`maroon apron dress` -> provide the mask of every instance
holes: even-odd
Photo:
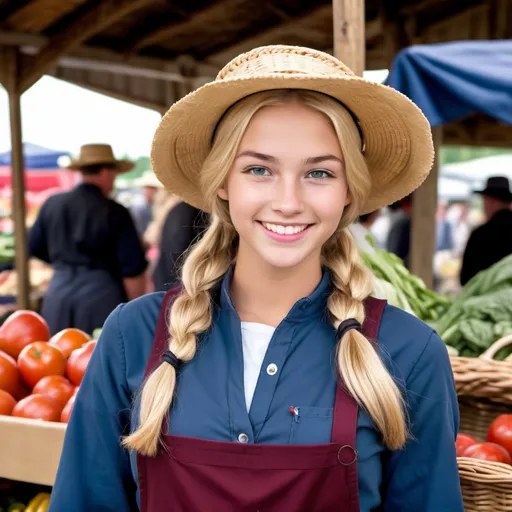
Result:
[[[156,457],[137,456],[141,512],[359,512],[356,436],[358,406],[355,400],[339,385],[336,393],[331,438],[331,443],[314,445],[276,445],[213,441],[163,434],[162,439],[166,449],[162,448]],[[146,376],[159,365],[161,354],[168,349],[166,322],[167,311],[176,293],[172,290],[165,295],[160,312],[154,341],[146,370]],[[376,340],[385,301],[369,298],[366,302],[366,320],[362,330],[368,338]]]

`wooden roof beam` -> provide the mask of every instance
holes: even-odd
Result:
[[[274,44],[276,39],[280,37],[285,33],[295,32],[299,30],[305,33],[308,31],[308,25],[312,25],[312,20],[325,18],[326,19],[332,20],[332,5],[328,4],[318,8],[303,16],[291,18],[286,22],[269,29],[244,40],[237,44],[208,57],[206,62],[222,66],[241,53],[245,52],[262,45]],[[371,40],[381,35],[383,31],[383,26],[381,18],[377,18],[366,23],[365,32],[366,36],[366,40]],[[332,32],[332,21],[329,22],[328,30]]]
[[[125,16],[143,7],[154,0],[104,0],[95,7],[87,11],[72,23],[62,32],[50,39],[35,58],[31,65],[24,68],[21,80],[22,92],[30,87],[43,75],[51,69],[60,57],[105,28],[111,25]]]
[[[163,40],[169,40],[177,36],[199,27],[203,27],[209,24],[213,24],[224,19],[228,10],[233,6],[239,4],[243,0],[225,0],[221,1],[217,0],[207,7],[194,14],[187,20],[176,22],[169,26],[163,27],[144,36],[136,42],[129,51],[136,52],[145,47],[150,46]]]

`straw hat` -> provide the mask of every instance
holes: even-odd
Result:
[[[115,166],[118,173],[123,173],[129,171],[134,167],[134,163],[128,160],[117,160],[114,156],[113,151],[111,146],[107,144],[87,144],[81,146],[79,155],[77,159],[73,159],[66,165],[63,167],[70,169],[79,170],[83,167],[91,165],[103,164]]]
[[[144,187],[163,188],[163,185],[152,170],[146,170],[140,177],[135,180],[134,185],[137,187]]]
[[[429,123],[419,108],[404,95],[392,88],[365,80],[357,76],[339,60],[328,54],[307,48],[277,45],[257,48],[234,59],[221,70],[215,80],[199,88],[172,105],[161,121],[153,140],[151,155],[153,169],[166,188],[183,198],[185,202],[207,211],[200,189],[199,173],[211,147],[212,136],[218,122],[229,107],[246,96],[262,91],[278,89],[306,89],[326,94],[343,103],[357,119],[364,139],[364,153],[372,178],[372,191],[360,213],[367,213],[397,201],[416,189],[426,178],[433,164],[434,151]]]

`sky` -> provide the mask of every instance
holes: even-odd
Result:
[[[160,114],[155,111],[137,106],[96,93],[51,77],[45,76],[23,95],[21,100],[23,141],[29,142],[53,149],[69,151],[73,154],[77,153],[81,144],[105,142],[111,144],[115,154],[119,157],[125,155],[134,159],[149,154],[152,138],[160,119]],[[0,152],[10,150],[9,114],[7,92],[0,86]],[[387,69],[364,73],[368,79],[381,82],[387,76]]]

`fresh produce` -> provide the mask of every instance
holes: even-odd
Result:
[[[15,257],[15,246],[14,235],[7,233],[0,233],[0,263],[8,263],[13,261]]]
[[[48,326],[43,318],[35,312],[23,310],[19,310],[9,316],[0,328],[0,349],[8,354],[13,358],[17,358],[24,347],[33,342],[38,341],[47,341],[51,338]]]
[[[50,493],[40,493],[32,499],[24,510],[24,512],[45,512],[48,510],[50,499]]]
[[[62,408],[59,404],[52,399],[46,396],[38,394],[33,394],[17,402],[12,412],[12,416],[17,417],[36,419],[40,420],[58,422],[60,419]]]
[[[17,361],[9,355],[0,350],[0,415],[9,415],[42,420],[67,423],[71,414],[79,387],[96,344],[96,340],[89,340],[86,334],[76,329],[66,329],[50,341],[37,341],[30,343],[23,348],[18,356]],[[82,346],[71,351],[70,349],[74,343]],[[69,359],[64,355],[69,350]]]
[[[499,445],[506,449],[512,458],[512,414],[503,414],[494,420],[488,431],[487,439],[488,441]]]
[[[19,398],[21,391],[21,383],[19,374],[15,360],[7,354],[1,351],[0,352],[0,389],[5,391],[14,396]]]
[[[438,333],[446,344],[456,349],[461,356],[468,357],[477,357],[490,347],[496,340],[508,334],[512,334],[512,254],[488,269],[481,272],[472,278],[452,301],[445,313],[436,321],[429,322]],[[503,360],[512,353],[512,347],[505,347],[495,355],[495,360]]]
[[[76,394],[74,394],[69,400],[63,409],[61,414],[60,421],[63,423],[68,423],[73,409],[76,398]]]
[[[461,433],[457,435],[456,442],[456,454],[458,457],[463,456],[463,454],[468,447],[478,443],[478,441],[472,437],[465,434]]]
[[[66,374],[70,382],[76,386],[79,386],[82,380],[93,351],[96,345],[96,340],[91,340],[84,345],[83,347],[72,352],[67,362],[66,369]]]
[[[50,345],[46,342],[33,342],[25,347],[19,355],[17,364],[20,373],[25,382],[32,388],[44,377],[52,375],[64,375],[66,368],[66,359],[59,349]]]
[[[58,347],[62,352],[67,359],[74,350],[80,348],[91,339],[87,333],[75,328],[69,328],[61,331],[52,337],[49,341],[50,345]]]
[[[478,443],[470,446],[464,451],[463,456],[487,461],[490,462],[497,462],[507,464],[512,464],[512,458],[509,454],[506,449],[501,446],[494,443],[487,442],[485,443]]]
[[[372,272],[376,278],[375,295],[386,298],[392,304],[414,314],[424,321],[436,320],[442,316],[450,304],[450,298],[439,295],[428,289],[422,280],[408,271],[399,257],[382,249],[376,249],[370,252],[362,252],[362,257],[365,264]]]
[[[0,415],[10,415],[15,405],[16,405],[16,401],[12,395],[3,390],[0,390]]]
[[[38,381],[33,390],[33,394],[41,394],[50,397],[62,407],[66,405],[75,392],[75,388],[65,377],[58,375],[52,375],[44,377]]]

